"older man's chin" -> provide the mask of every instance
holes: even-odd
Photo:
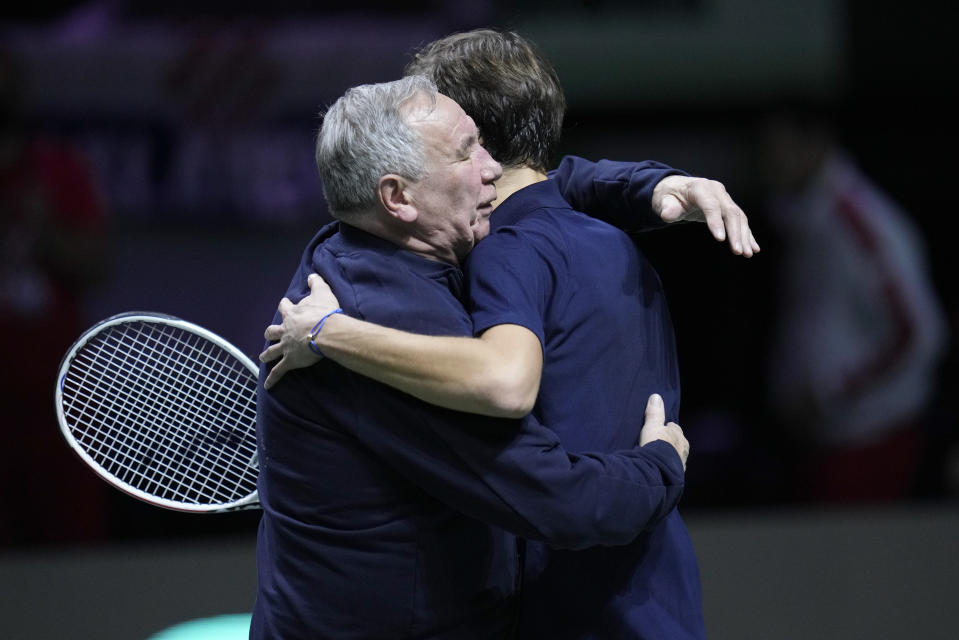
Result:
[[[474,237],[474,245],[484,239],[489,234],[490,224],[489,222],[492,211],[492,207],[483,207],[480,213],[470,226]]]

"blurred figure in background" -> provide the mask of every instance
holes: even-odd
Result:
[[[793,103],[770,110],[761,122],[760,161],[769,200],[770,226],[779,233],[782,249],[776,326],[772,334],[767,373],[769,406],[797,450],[799,499],[821,502],[877,502],[898,500],[912,496],[922,458],[925,412],[937,386],[937,364],[944,351],[946,336],[944,317],[927,272],[925,248],[920,233],[906,213],[865,176],[838,142],[829,110],[812,105]]]
[[[79,296],[104,275],[106,255],[104,202],[79,151],[63,141],[36,138],[27,131],[21,107],[21,76],[18,62],[9,51],[0,49],[0,336],[0,358],[5,365],[0,370],[0,405],[4,409],[0,432],[5,453],[0,480],[3,496],[0,518],[0,545],[87,541],[99,539],[106,534],[106,486],[77,460],[59,435],[52,401],[59,360],[84,328]]]

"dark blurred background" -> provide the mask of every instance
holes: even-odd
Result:
[[[106,0],[14,4],[3,9],[0,31],[2,291],[4,476],[0,553],[55,552],[159,541],[214,541],[254,533],[258,515],[190,516],[147,507],[109,488],[74,460],[58,434],[52,400],[58,360],[84,327],[128,309],[160,311],[191,320],[221,334],[252,357],[311,232],[328,220],[313,160],[313,139],[321,110],[351,85],[395,79],[415,48],[454,31],[487,26],[514,29],[536,42],[556,66],[570,102],[562,151],[594,159],[657,160],[722,182],[748,215],[763,251],[751,260],[735,257],[697,225],[679,226],[639,238],[665,283],[677,331],[684,388],[682,423],[692,446],[684,508],[691,521],[723,515],[743,523],[764,513],[857,513],[856,509],[954,508],[959,494],[959,451],[955,330],[959,324],[953,257],[955,107],[950,86],[956,69],[946,2],[703,0],[356,1],[350,3]],[[812,161],[836,153],[863,175],[839,218],[801,208],[830,209],[819,195],[802,195],[823,168]],[[853,335],[866,373],[852,371],[855,357],[827,344]],[[786,352],[813,354],[803,365],[779,356]],[[835,316],[844,326],[806,330]]]

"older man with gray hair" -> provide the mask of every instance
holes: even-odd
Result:
[[[264,510],[258,537],[258,589],[250,638],[509,638],[516,622],[519,558],[511,533],[569,548],[625,543],[673,510],[682,493],[687,444],[677,424],[665,424],[661,398],[651,397],[639,446],[607,455],[566,454],[554,433],[530,417],[517,421],[462,413],[433,406],[350,371],[327,359],[314,366],[292,371],[268,391],[261,386],[269,367],[262,368],[257,423],[261,470],[258,493]],[[308,245],[286,295],[296,301],[309,293],[308,277],[315,272],[323,273],[347,314],[410,332],[469,337],[473,326],[462,304],[462,260],[472,247],[474,226],[487,219],[501,168],[480,145],[474,122],[426,78],[413,76],[395,82],[353,88],[328,110],[317,142],[317,161],[335,222],[318,233]]]

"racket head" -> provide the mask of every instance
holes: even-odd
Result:
[[[61,430],[68,444],[102,479],[131,496],[160,507],[187,512],[219,512],[258,507],[256,480],[258,476],[255,433],[257,366],[240,350],[210,330],[172,316],[151,312],[129,312],[107,318],[87,330],[66,353],[61,364],[55,391],[55,406]]]

